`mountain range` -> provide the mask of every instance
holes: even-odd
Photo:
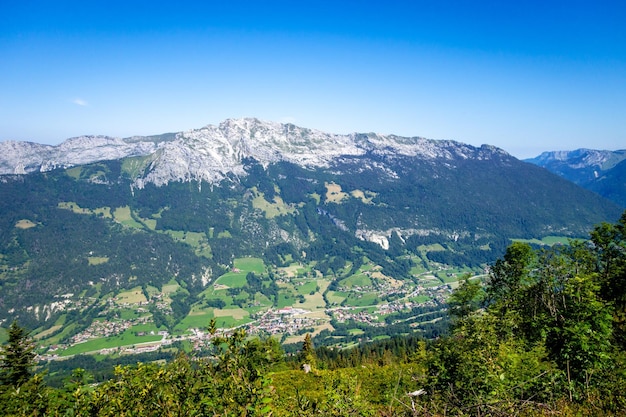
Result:
[[[476,147],[458,142],[365,133],[338,135],[301,127],[246,118],[178,133],[121,139],[101,136],[74,137],[57,146],[20,142],[0,142],[0,321],[17,318],[58,342],[90,327],[96,318],[134,316],[123,307],[111,308],[126,291],[150,304],[148,315],[158,329],[166,327],[171,333],[199,317],[224,317],[224,308],[234,315],[225,324],[249,323],[263,312],[300,303],[330,316],[333,306],[359,306],[423,300],[422,289],[451,282],[451,271],[479,271],[502,255],[513,238],[535,241],[548,237],[585,237],[596,223],[616,221],[623,210],[616,204],[542,168],[516,159],[501,149],[487,145]],[[258,259],[258,268],[237,278],[228,274],[244,269],[242,259]],[[336,317],[315,324],[317,331],[341,329]],[[401,325],[411,324],[404,315]]]
[[[527,159],[524,161],[543,167],[556,174],[585,188],[595,192],[621,206],[626,208],[626,150],[606,151],[608,150],[578,149],[571,151],[555,151],[545,152],[534,158]]]

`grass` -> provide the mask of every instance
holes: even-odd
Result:
[[[372,204],[372,202],[373,198],[377,196],[377,193],[376,193],[369,191],[368,191],[355,190],[350,193],[354,198],[360,199],[364,204]]]
[[[173,239],[187,244],[195,248],[199,248],[202,244],[206,244],[206,236],[204,233],[196,232],[188,232],[167,230],[166,233],[172,237]]]
[[[343,192],[341,187],[339,184],[331,183],[325,183],[326,189],[326,202],[339,203],[343,202],[341,201],[350,197],[347,193]]]
[[[143,223],[151,230],[156,230],[157,220],[155,219],[142,219]]]
[[[256,274],[261,274],[265,273],[266,268],[264,263],[262,259],[250,257],[244,258],[238,258],[234,260],[234,267],[242,271],[250,272],[254,272]]]
[[[278,298],[277,307],[279,308],[283,308],[288,306],[292,306],[296,304],[296,299],[292,296],[290,294],[280,293]]]
[[[97,215],[101,215],[102,217],[109,218],[113,218],[110,207],[104,207],[100,208],[97,208],[93,210],[93,214]]]
[[[412,267],[410,271],[411,274],[415,276],[419,275],[425,272],[426,272],[426,270],[421,263],[420,259],[418,257],[417,260],[414,258],[415,266]]]
[[[309,194],[308,196],[315,200],[316,204],[319,205],[321,200],[321,196],[320,195],[316,193],[311,193],[313,194]]]
[[[97,208],[93,210],[81,208],[79,205],[74,202],[59,202],[57,206],[58,208],[70,210],[78,214],[82,214],[99,215],[106,218],[112,218],[111,211],[110,207]]]
[[[36,226],[37,224],[27,219],[20,219],[15,225],[16,228],[23,229],[29,229]]]
[[[204,299],[219,299],[223,301],[224,301],[227,306],[233,306],[233,298],[227,294],[227,290],[225,289],[220,289],[216,290],[212,288],[208,289],[209,290],[214,290],[210,294],[205,292],[206,293],[202,293]]]
[[[233,327],[250,322],[249,314],[246,310],[239,308],[232,308],[228,309],[214,309],[214,314],[216,322],[218,327],[222,328],[229,327]]]
[[[117,222],[129,227],[142,229],[145,227],[141,223],[137,222],[131,215],[131,210],[129,206],[125,206],[123,207],[119,207],[115,209],[113,214],[114,218]]]
[[[93,339],[75,345],[58,354],[61,356],[65,356],[81,354],[98,351],[102,349],[106,349],[139,344],[143,343],[160,341],[163,336],[156,335],[137,336],[132,328],[119,335],[105,338]]]
[[[71,177],[76,180],[80,179],[80,178],[82,171],[82,167],[72,167],[74,168],[70,168],[65,171],[66,175],[70,176]]]
[[[459,277],[455,274],[450,273],[446,271],[441,271],[436,273],[436,276],[444,283],[453,283],[458,281]]]
[[[570,237],[562,236],[547,236],[540,239],[510,239],[514,242],[519,242],[532,244],[548,246],[552,246],[556,244],[569,245]]]
[[[229,309],[214,309],[213,313],[214,313],[215,317],[231,317],[236,320],[242,320],[250,314],[244,309],[238,308],[231,308]]]
[[[217,279],[215,283],[217,284],[226,286],[230,288],[234,288],[235,287],[240,288],[245,286],[247,282],[246,279],[247,272],[228,272]]]
[[[37,334],[33,337],[35,340],[39,340],[44,338],[50,335],[56,331],[62,328],[62,325],[55,325],[50,328]]]
[[[172,280],[167,283],[169,284],[163,285],[162,290],[163,293],[167,295],[171,294],[177,291],[180,287],[180,285],[173,278]]]
[[[88,260],[88,264],[91,265],[98,265],[106,263],[110,260],[109,259],[108,257],[97,257],[91,256],[87,258]]]
[[[136,319],[141,317],[146,316],[147,313],[142,313],[138,312],[133,309],[121,309],[120,311],[119,309],[120,318],[124,320],[129,320]]]
[[[75,322],[66,326],[64,326],[62,331],[56,335],[46,340],[45,339],[45,344],[48,345],[52,345],[57,344],[62,340],[68,336],[74,333],[76,326]]]
[[[87,209],[84,209],[79,206],[74,202],[59,202],[57,206],[58,208],[71,210],[75,213],[82,214],[91,214],[91,211]]]
[[[277,195],[274,198],[274,202],[270,202],[266,200],[264,195],[262,192],[258,192],[255,187],[253,190],[255,196],[252,201],[253,207],[264,212],[265,218],[269,219],[294,212],[295,208],[291,207],[284,203],[281,197]]]
[[[305,302],[301,304],[298,304],[299,307],[304,309],[313,311],[325,308],[325,302],[322,294],[326,290],[330,283],[329,281],[320,279],[315,282],[316,286],[320,286],[320,290],[316,292],[312,295],[309,294],[305,295]]]
[[[136,304],[147,301],[142,291],[141,287],[137,287],[125,292],[119,293],[116,298],[117,298],[117,304],[121,303]]]
[[[437,244],[424,245],[420,245],[418,248],[419,251],[424,252],[441,251],[445,251],[445,249],[441,244],[435,243]]]
[[[363,274],[355,274],[341,281],[341,285],[348,288],[359,287],[364,287],[372,285],[372,281],[367,275]]]
[[[417,303],[424,303],[431,300],[431,299],[429,296],[425,295],[418,295],[418,296],[411,298],[410,301]]]
[[[347,293],[345,293],[334,291],[328,291],[326,294],[326,300],[327,298],[329,304],[336,304],[338,305],[342,303],[347,297]]]
[[[149,285],[146,286],[146,291],[148,294],[148,295],[150,298],[161,293],[160,292],[156,287]]]
[[[224,316],[226,317],[220,317],[215,319],[217,327],[220,328],[230,328],[238,326],[246,323],[250,321],[251,320],[237,320],[232,317],[228,316]]]
[[[344,303],[350,306],[358,307],[363,306],[368,306],[376,304],[378,301],[378,293],[360,293],[356,294],[351,292],[347,298]]]
[[[197,255],[209,258],[211,257],[211,249],[206,238],[205,233],[197,232],[190,232],[167,230],[162,232],[172,237],[175,240],[187,244],[192,247]],[[156,220],[148,219],[150,220],[143,220],[150,229],[154,230],[156,227]]]
[[[318,284],[317,281],[310,281],[300,285],[294,285],[294,289],[300,294],[304,295],[308,295],[312,292],[316,292]]]
[[[257,292],[254,297],[254,301],[262,305],[261,310],[264,306],[266,308],[272,306],[272,301],[266,296],[262,294]],[[251,312],[260,308],[252,308],[248,310]]]
[[[131,327],[130,330],[134,332],[153,332],[157,333],[158,332],[158,328],[152,323],[148,323],[144,324],[138,324]]]
[[[207,328],[209,324],[211,319],[215,317],[212,311],[195,311],[197,312],[192,312],[179,323],[176,327],[176,331],[184,331],[193,328],[203,329]]]
[[[135,178],[140,176],[152,160],[153,156],[149,155],[150,156],[144,156],[128,158],[123,159],[121,168],[122,172],[127,173],[131,178]]]
[[[259,258],[245,257],[247,258],[238,258],[234,260],[234,267],[233,271],[226,273],[218,278],[215,283],[219,285],[223,285],[229,287],[244,287],[246,284],[246,275],[250,272],[260,275],[264,274],[266,269],[263,260]]]

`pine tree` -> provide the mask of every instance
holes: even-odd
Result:
[[[307,364],[310,368],[315,368],[317,360],[311,337],[309,333],[307,333],[304,340],[302,345],[302,349],[300,353],[300,361],[303,366]]]
[[[31,376],[30,370],[34,365],[35,351],[34,353],[35,346],[29,336],[29,332],[27,332],[25,328],[18,326],[17,321],[13,321],[8,331],[8,340],[6,344],[0,348],[0,379],[3,385],[11,385],[16,387],[20,386],[29,380]]]

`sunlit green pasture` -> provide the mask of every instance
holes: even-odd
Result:
[[[510,239],[514,242],[519,242],[539,245],[543,245],[552,246],[556,244],[568,245],[571,238],[566,236],[547,236],[540,239]]]
[[[250,322],[251,320],[249,317],[249,312],[244,309],[238,308],[229,308],[227,309],[214,309],[213,313],[218,327],[232,327]]]
[[[325,280],[317,280],[315,285],[320,287],[320,290],[315,292],[312,294],[309,293],[305,295],[305,302],[300,304],[299,302],[299,307],[308,310],[315,311],[313,310],[323,309],[326,307],[325,302],[323,297],[323,293],[326,289],[330,283]]]
[[[250,257],[243,258],[236,258],[234,261],[234,267],[242,271],[250,272],[254,272],[256,274],[261,274],[265,273],[265,265],[262,259],[258,258]]]
[[[137,222],[131,215],[131,210],[129,206],[125,206],[123,207],[119,207],[115,209],[113,214],[114,218],[117,222],[129,227],[138,228],[143,229],[144,227],[141,223]]]
[[[234,287],[240,288],[245,286],[247,282],[246,279],[247,272],[243,271],[241,272],[229,272],[221,276],[217,279],[215,283],[219,285],[223,285],[232,288],[236,288]]]
[[[369,276],[362,273],[360,273],[351,276],[341,281],[341,285],[347,288],[372,286],[372,281]]]
[[[132,178],[135,178],[140,176],[153,159],[153,155],[147,155],[149,156],[144,156],[125,158],[122,161],[121,170]]]
[[[334,305],[339,305],[347,298],[348,294],[348,293],[336,291],[328,291],[326,294],[326,300],[327,298],[329,304]]]
[[[192,328],[205,329],[207,328],[209,324],[211,319],[215,317],[213,313],[213,309],[206,309],[208,310],[193,311],[186,317],[176,326],[176,330],[180,331],[184,331]]]
[[[140,344],[138,343],[155,342],[161,340],[163,336],[157,335],[153,335],[137,336],[135,330],[129,329],[119,335],[103,338],[89,340],[85,342],[74,345],[59,353],[62,356],[66,356],[86,353],[105,349]]]
[[[445,271],[440,271],[436,273],[436,276],[444,283],[450,283],[457,282],[458,280],[458,276],[449,272]]]
[[[411,301],[415,303],[424,303],[430,300],[432,298],[426,295],[419,295],[408,299]]]
[[[421,252],[441,251],[445,251],[445,249],[441,244],[437,243],[433,244],[427,245],[422,245],[418,246],[418,250]]]
[[[285,204],[281,197],[279,195],[275,195],[272,202],[266,200],[264,194],[261,192],[256,191],[256,188],[252,188],[255,193],[255,196],[252,201],[253,207],[264,212],[265,218],[271,219],[277,216],[285,215],[294,212],[295,208]]]
[[[379,302],[378,298],[378,294],[373,292],[369,293],[362,293],[349,293],[348,296],[344,302],[345,305],[358,307],[361,306],[370,306],[375,304]]]
[[[168,295],[177,291],[180,287],[180,285],[173,279],[166,283],[168,284],[162,286],[162,292],[167,295]]]
[[[317,285],[317,280],[310,280],[312,281],[305,282],[300,285],[299,284],[301,283],[294,284],[294,288],[299,294],[306,295],[316,291],[318,284]]]
[[[61,329],[63,325],[55,325],[44,331],[42,331],[38,333],[34,332],[35,333],[36,333],[34,337],[32,337],[36,340],[42,339]]]
[[[76,323],[72,323],[68,325],[63,327],[61,332],[47,339],[42,339],[42,343],[46,345],[51,345],[58,344],[61,340],[75,333]]]
[[[137,304],[142,302],[146,302],[147,300],[145,296],[142,291],[141,287],[136,287],[128,291],[122,292],[117,295],[117,303],[121,304],[124,303],[133,304]]]
[[[112,218],[111,211],[110,207],[97,208],[93,210],[89,209],[81,208],[77,203],[73,202],[59,202],[57,206],[58,208],[71,210],[75,213],[80,214],[86,214],[99,215],[108,218]]]
[[[291,295],[292,294],[287,294],[283,292],[280,292],[278,298],[277,307],[280,308],[291,306],[295,305],[297,303],[296,298]]]

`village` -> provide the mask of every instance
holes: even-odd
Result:
[[[71,349],[79,345],[98,340],[110,341],[108,345],[88,350],[82,349],[79,353],[100,354],[133,354],[152,351],[169,346],[176,342],[186,342],[192,350],[202,350],[210,345],[211,337],[206,328],[189,327],[183,334],[172,334],[165,329],[156,327],[153,312],[159,312],[167,316],[173,313],[164,293],[156,293],[148,299],[139,295],[134,299],[124,296],[110,297],[100,303],[98,314],[87,327],[61,342],[50,345],[46,351],[40,355],[40,360],[50,360],[61,359],[68,356]],[[384,319],[390,315],[411,312],[413,308],[443,305],[452,288],[447,284],[425,287],[421,285],[411,286],[390,286],[375,280],[375,286],[356,286],[339,289],[350,292],[358,298],[375,290],[382,296],[387,297],[388,301],[383,303],[377,302],[367,306],[334,305],[329,302],[314,311],[294,306],[287,306],[280,308],[271,308],[251,314],[249,322],[234,327],[244,328],[248,334],[278,337],[282,340],[307,333],[314,333],[320,329],[329,327],[333,321],[340,323],[352,322],[365,324],[374,327],[384,327],[388,322]],[[93,307],[97,300],[86,300],[68,295],[63,297],[62,306],[65,311],[82,310]],[[116,340],[116,346],[108,346]]]

